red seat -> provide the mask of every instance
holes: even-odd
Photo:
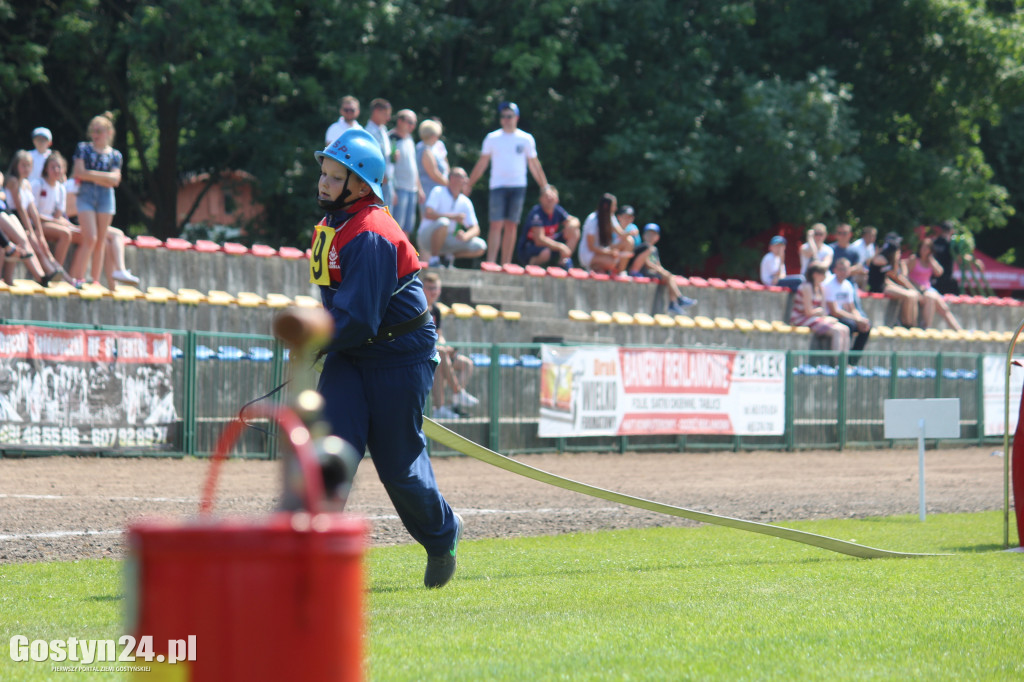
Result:
[[[194,245],[195,250],[202,252],[213,253],[221,251],[221,246],[214,242],[207,240],[197,240]]]
[[[600,273],[594,272],[590,273],[590,277],[595,280],[600,281],[607,281],[611,279],[610,275],[606,273]]]
[[[293,247],[283,246],[278,251],[279,256],[286,259],[300,259],[305,257],[305,253],[301,250]]]
[[[725,282],[728,288],[744,290],[748,288],[748,284],[743,281],[735,279],[727,279]]]
[[[885,297],[884,293],[875,292],[871,292],[870,291],[869,296],[874,299],[884,299]]]
[[[676,277],[676,283],[680,286],[690,286],[690,280],[686,277],[678,275]]]
[[[648,283],[658,281],[660,282],[660,280],[653,278],[645,276],[637,276],[633,277],[633,281],[637,283]]]
[[[525,270],[523,267],[513,263],[509,263],[502,266],[502,271],[508,274],[516,275],[520,275],[524,274]]]
[[[226,242],[223,246],[223,250],[227,253],[233,255],[243,255],[250,252],[249,248],[242,244],[231,242]]]
[[[714,288],[719,289],[723,289],[728,287],[725,281],[719,278],[708,278],[707,281],[708,285]]]
[[[752,281],[749,281],[745,283],[746,288],[753,291],[764,291],[767,287],[761,283]]]
[[[277,250],[267,245],[259,244],[254,244],[251,248],[251,252],[254,256],[263,257],[272,257],[277,255]]]
[[[181,251],[191,250],[193,247],[192,243],[184,239],[171,237],[164,242],[164,245],[168,250]]]
[[[134,238],[134,245],[139,248],[159,248],[164,246],[162,241],[154,237],[147,235],[141,235]]]
[[[589,279],[591,276],[589,272],[580,268],[570,268],[568,271],[568,275],[572,278],[582,280]]]
[[[551,266],[547,268],[547,270],[549,276],[560,279],[568,277],[568,272],[564,269],[560,267],[555,266]]]
[[[535,265],[526,265],[525,268],[525,272],[529,275],[537,277],[542,277],[547,275],[547,272],[545,268]]]
[[[496,263],[490,262],[482,262],[480,268],[487,272],[501,272],[502,270],[501,266]]]
[[[776,285],[767,286],[767,290],[773,292],[784,292],[789,293],[791,290],[785,287],[780,286]]]
[[[690,286],[701,287],[705,287],[709,286],[708,281],[701,277],[695,276],[689,277],[689,282]]]

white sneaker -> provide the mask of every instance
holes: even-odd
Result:
[[[453,406],[472,408],[479,404],[479,399],[468,393],[464,388],[453,396],[452,401]]]
[[[428,261],[428,267],[433,268],[439,268],[443,265],[439,256],[431,256]]]
[[[437,419],[458,419],[459,415],[447,405],[433,408],[432,418]]]
[[[138,285],[141,281],[139,277],[135,276],[128,270],[115,270],[111,275],[114,280],[118,282],[134,285]]]

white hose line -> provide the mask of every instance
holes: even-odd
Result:
[[[537,481],[582,494],[638,508],[696,521],[749,531],[801,543],[860,558],[902,558],[936,556],[944,555],[899,552],[875,548],[830,537],[778,526],[702,512],[651,501],[600,488],[555,475],[519,462],[484,447],[446,428],[430,418],[423,417],[423,432],[433,440],[463,454],[505,470]]]

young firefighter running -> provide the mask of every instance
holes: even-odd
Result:
[[[419,263],[415,248],[381,203],[385,162],[378,143],[368,132],[352,129],[345,132],[315,156],[321,165],[317,202],[327,213],[314,230],[310,270],[311,282],[319,285],[323,304],[335,321],[335,333],[327,348],[318,389],[325,399],[325,415],[336,435],[351,443],[360,454],[369,446],[378,475],[408,532],[429,554],[423,583],[430,589],[444,586],[456,570],[456,553],[463,526],[462,518],[453,512],[437,487],[422,429],[423,409],[431,392],[437,360],[436,334],[418,275]]]

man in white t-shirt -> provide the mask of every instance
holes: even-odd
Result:
[[[467,194],[491,164],[489,204],[489,228],[487,262],[495,262],[500,250],[501,265],[510,263],[515,249],[518,224],[521,218],[526,193],[528,169],[542,191],[547,185],[546,177],[538,157],[534,137],[518,128],[519,108],[514,102],[502,102],[499,106],[501,128],[488,134],[484,140],[480,157],[469,176]]]
[[[846,258],[842,257],[836,260],[834,276],[825,282],[823,286],[825,304],[829,315],[846,325],[850,329],[851,343],[851,351],[859,352],[863,350],[868,340],[871,330],[871,322],[864,314],[859,311],[856,302],[857,291],[848,279],[850,272],[850,261]],[[856,365],[859,360],[859,354],[850,355],[849,364]]]
[[[421,257],[429,258],[428,263],[433,267],[441,265],[441,256],[447,256],[448,266],[456,258],[473,258],[483,255],[487,247],[486,241],[479,237],[480,229],[473,205],[469,197],[462,193],[467,181],[465,169],[457,167],[450,170],[448,187],[438,186],[433,188],[424,205],[424,218],[416,235]]]
[[[876,252],[877,228],[870,226],[866,226],[862,231],[862,236],[850,244],[850,248],[858,254],[858,262],[864,265],[862,275],[853,274],[851,278],[857,285],[860,289],[867,290],[867,271],[868,265]]]
[[[383,203],[389,207],[393,206],[394,158],[392,154],[392,143],[386,125],[391,119],[392,107],[389,101],[380,97],[370,101],[371,114],[365,128],[377,141],[380,146],[386,162],[385,176],[382,182]]]
[[[327,147],[343,133],[351,128],[362,129],[362,126],[357,121],[360,111],[360,105],[358,99],[350,95],[341,99],[339,111],[342,116],[328,128],[325,137]]]

